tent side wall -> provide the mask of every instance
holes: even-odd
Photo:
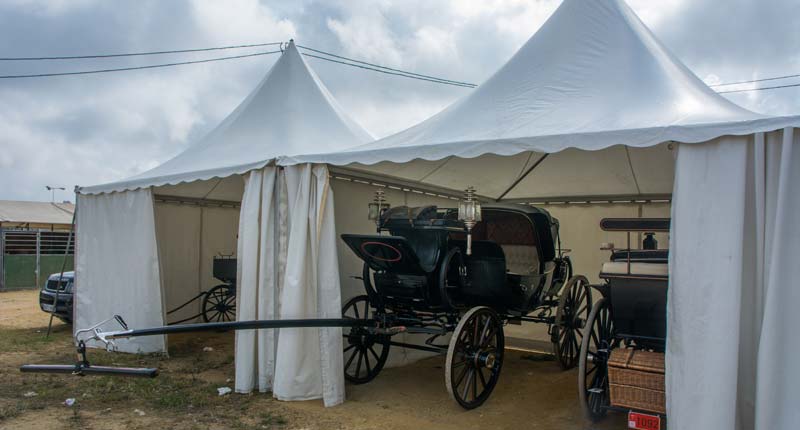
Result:
[[[114,315],[122,315],[131,327],[151,327],[163,324],[162,296],[155,229],[153,194],[149,188],[126,192],[95,195],[78,195],[76,254],[75,320],[73,330],[88,328]],[[163,336],[150,336],[140,338],[122,339],[117,342],[120,351],[143,353],[165,351],[165,341]],[[88,345],[93,347],[102,346],[95,343]]]

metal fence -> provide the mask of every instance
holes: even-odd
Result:
[[[0,289],[28,288],[41,286],[48,275],[52,273],[60,272],[66,252],[67,262],[65,270],[73,270],[75,241],[74,236],[70,239],[71,232],[65,232],[34,230],[0,230]]]

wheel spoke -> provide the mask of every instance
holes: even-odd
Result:
[[[482,330],[481,331],[481,336],[478,345],[483,346],[488,339],[488,331],[491,325],[491,318],[487,318]]]
[[[477,399],[478,398],[477,387],[477,377],[476,373],[480,373],[480,369],[475,369],[475,372],[473,372],[472,381],[472,387],[473,401]]]
[[[361,365],[364,354],[360,347],[359,349],[358,347],[358,358],[356,366],[356,370],[355,374],[358,378],[360,374]]]
[[[367,376],[369,376],[370,375],[372,371],[369,360],[369,353],[368,355],[365,348],[364,353],[364,359],[367,372]]]
[[[456,381],[454,385],[454,388],[456,388],[460,386],[469,370],[470,370],[468,366],[465,366],[464,370],[463,371],[460,376],[456,379]]]
[[[473,380],[473,376],[472,374],[474,371],[474,369],[470,369],[468,373],[470,373],[469,374],[466,379],[466,384],[463,391],[462,392],[462,399],[467,400],[468,393],[470,388],[470,386]]]
[[[480,380],[482,384],[482,390],[484,390],[486,388],[487,384],[485,378],[483,374],[483,370],[479,368],[478,370],[478,374],[480,378]]]
[[[356,350],[353,351],[353,352],[345,365],[345,370],[347,370],[349,368],[353,361],[355,357],[358,353],[359,352],[357,348]]]
[[[374,350],[372,346],[369,346],[368,348],[369,350],[375,358],[377,364],[378,363],[380,362],[380,358],[376,352]]]

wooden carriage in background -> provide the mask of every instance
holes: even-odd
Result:
[[[600,419],[610,410],[627,411],[633,428],[659,429],[666,414],[665,397],[664,354],[666,342],[666,313],[668,278],[668,249],[658,249],[653,236],[657,232],[669,232],[670,218],[637,218],[633,219],[603,219],[600,227],[607,231],[622,231],[628,233],[628,245],[626,249],[612,250],[610,260],[603,264],[600,276],[604,283],[591,286],[602,295],[595,303],[585,325],[579,359],[579,377],[578,386],[581,402],[588,417],[594,420]],[[631,233],[644,233],[643,249],[631,249]]]

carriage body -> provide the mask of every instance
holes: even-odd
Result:
[[[503,361],[504,323],[532,322],[547,324],[558,363],[564,370],[577,365],[577,334],[591,307],[591,296],[586,278],[582,276],[571,277],[572,265],[560,247],[558,221],[544,209],[520,205],[488,204],[482,206],[479,219],[468,232],[456,209],[440,209],[435,206],[411,208],[403,206],[384,210],[378,222],[378,235],[343,234],[342,239],[356,255],[364,261],[362,276],[366,294],[350,299],[343,308],[343,317],[374,320],[382,334],[374,335],[360,328],[345,330],[345,377],[349,382],[364,383],[375,377],[385,363],[390,345],[446,354],[445,379],[448,392],[462,407],[469,409],[481,405],[489,396],[497,380]],[[424,346],[391,341],[391,336],[400,332],[429,334]],[[450,334],[448,345],[440,343]]]
[[[601,229],[608,231],[628,232],[628,245],[626,249],[612,250],[610,260],[603,265],[599,275],[603,283],[591,286],[601,293],[601,299],[595,302],[584,328],[579,358],[578,387],[582,405],[588,417],[594,420],[600,419],[610,410],[637,413],[636,417],[649,420],[650,424],[659,426],[665,417],[664,362],[667,329],[668,249],[647,249],[648,242],[653,245],[652,235],[657,232],[669,232],[670,220],[666,218],[603,219]],[[631,249],[631,233],[646,233],[643,249]]]
[[[456,211],[452,209],[439,209],[434,206],[417,208],[397,207],[386,211],[381,219],[380,230],[390,235],[342,235],[343,239],[374,273],[374,291],[388,308],[397,310],[406,309],[421,311],[454,311],[480,305],[490,307],[498,312],[516,315],[526,315],[554,296],[568,276],[567,261],[557,251],[558,221],[543,209],[529,206],[496,204],[483,206],[482,219],[472,230],[472,252],[468,256],[464,225],[455,219]]]

